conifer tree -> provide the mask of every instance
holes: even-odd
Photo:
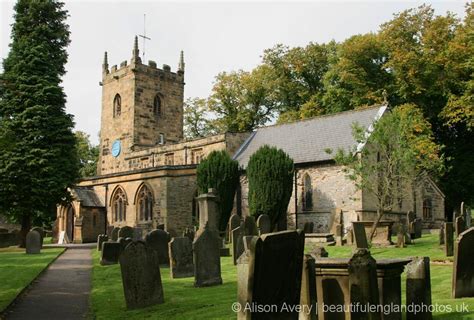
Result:
[[[248,197],[249,207],[250,213],[256,218],[262,214],[266,214],[270,217],[273,227],[277,224],[280,218],[287,213],[287,209],[292,193],[294,169],[294,165],[293,161],[283,150],[265,145],[256,151],[250,158],[247,168],[248,188],[249,186]]]
[[[224,231],[226,228],[232,209],[235,195],[239,182],[239,166],[237,161],[231,159],[229,155],[224,149],[220,151],[213,151],[200,163],[197,169],[197,184],[200,193],[207,193],[209,188],[215,188],[219,197],[220,218],[219,219],[219,230]]]
[[[12,27],[10,50],[7,58],[3,62],[3,73],[0,79],[0,134],[3,148],[0,153],[0,212],[12,221],[21,224],[22,239],[20,246],[24,245],[25,237],[31,226],[31,221],[54,216],[56,204],[67,200],[68,195],[67,188],[72,185],[78,175],[78,163],[75,145],[76,141],[72,129],[74,124],[72,116],[65,112],[66,97],[61,84],[61,78],[65,73],[67,58],[66,48],[70,42],[68,26],[65,22],[68,15],[63,3],[54,1],[39,1],[19,0],[15,6],[14,23]]]

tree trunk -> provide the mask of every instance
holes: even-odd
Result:
[[[374,236],[377,228],[381,219],[383,216],[383,210],[378,209],[377,212],[377,216],[376,220],[375,220],[371,230],[370,233],[369,239],[370,243],[371,243]]]
[[[30,231],[31,227],[31,220],[29,215],[23,215],[22,218],[21,225],[21,229],[19,234],[20,238],[19,245],[20,248],[25,248],[26,246],[26,236],[29,231]]]

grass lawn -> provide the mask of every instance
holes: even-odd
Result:
[[[25,249],[14,247],[0,249],[0,311],[1,311],[10,304],[21,291],[25,287],[54,259],[65,249],[60,248],[50,249],[42,249],[41,254],[27,255],[25,253]]]
[[[236,315],[231,309],[231,305],[237,298],[236,268],[232,263],[232,257],[222,257],[222,274],[224,285],[206,288],[193,288],[194,278],[176,279],[170,279],[168,268],[162,268],[161,273],[163,284],[165,303],[140,310],[126,311],[119,265],[107,266],[99,266],[99,253],[94,250],[93,288],[91,298],[92,314],[98,319],[222,319],[235,319]],[[444,305],[454,310],[450,313],[436,313],[434,319],[474,319],[474,298],[451,299],[451,286],[452,264],[446,265],[431,265],[432,304]],[[404,249],[391,248],[389,249],[375,248],[371,250],[375,258],[389,258],[430,255],[432,259],[445,260],[444,254],[437,244],[438,239],[436,235],[423,235],[423,239],[417,239],[416,244]],[[352,249],[351,247],[326,247],[331,257],[349,257]],[[467,303],[470,313],[455,313],[455,306],[463,303]],[[402,278],[403,301],[405,288],[405,278]]]

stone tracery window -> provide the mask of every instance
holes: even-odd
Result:
[[[159,95],[156,95],[154,99],[153,107],[153,111],[156,117],[157,116],[161,116],[162,112],[162,103],[161,99]]]
[[[120,186],[115,192],[112,199],[112,209],[113,213],[114,221],[118,222],[119,221],[126,221],[126,209],[127,203],[126,196],[124,191]]]
[[[114,118],[117,117],[119,117],[121,114],[121,96],[118,94],[116,94],[114,98],[113,105],[113,114]]]
[[[151,190],[145,185],[144,185],[139,189],[137,197],[137,212],[138,220],[143,222],[147,221],[151,221],[153,216],[153,196]]]
[[[303,210],[305,211],[309,211],[313,210],[313,190],[312,186],[311,177],[307,174],[306,173],[304,177],[303,196]]]

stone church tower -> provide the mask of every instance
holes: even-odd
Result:
[[[148,65],[142,63],[139,53],[137,36],[135,39],[130,65],[125,61],[121,63],[119,69],[115,64],[109,71],[107,52],[105,53],[102,69],[102,110],[100,138],[100,152],[97,175],[122,171],[126,168],[127,156],[134,152],[164,144],[180,142],[183,138],[183,110],[184,88],[184,61],[182,51],[177,72],[171,72],[170,65],[163,65],[162,69],[157,68],[156,62],[150,60]]]

